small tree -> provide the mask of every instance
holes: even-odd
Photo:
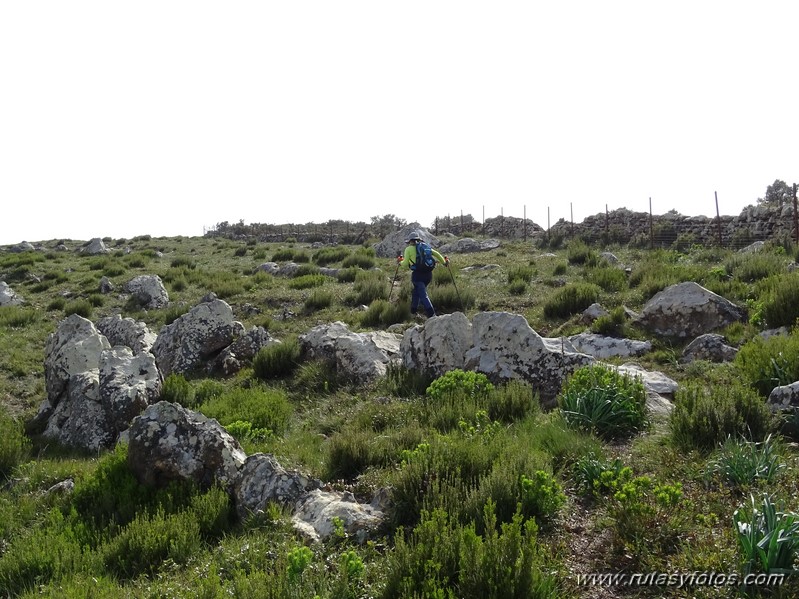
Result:
[[[792,202],[793,194],[793,188],[784,181],[777,179],[774,183],[768,186],[764,197],[757,200],[758,204],[774,207],[782,207],[784,203],[788,202],[788,203]]]

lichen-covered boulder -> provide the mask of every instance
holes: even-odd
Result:
[[[268,454],[257,453],[247,457],[234,484],[234,495],[236,502],[236,508],[240,518],[245,519],[253,514],[265,511],[268,502],[275,502],[293,509],[295,503],[303,496],[311,490],[321,487],[321,482],[297,471],[288,471],[281,466],[273,456]]]
[[[140,305],[146,309],[158,309],[167,306],[169,302],[169,298],[168,293],[161,279],[158,275],[139,275],[127,282],[124,287],[125,292],[131,294]]]
[[[658,293],[645,305],[638,318],[637,323],[646,329],[662,336],[682,338],[693,338],[698,336],[746,319],[746,311],[728,300],[706,289],[694,282],[683,282],[669,287]]]
[[[140,415],[134,419],[127,433],[128,453],[128,464],[140,483],[150,486],[162,487],[174,481],[192,481],[205,490],[218,483],[231,492],[246,456],[239,444],[217,421],[173,403],[161,401],[150,406]]]
[[[202,368],[244,333],[244,325],[234,320],[232,308],[222,300],[217,299],[209,302],[200,303],[185,314],[161,329],[153,346],[152,352],[164,377],[174,373],[188,373]]]

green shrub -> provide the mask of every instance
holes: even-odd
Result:
[[[376,300],[383,299],[387,299],[388,290],[386,281],[381,273],[370,271],[367,272],[361,271],[356,277],[354,284],[354,296],[351,302],[356,305],[370,305]]]
[[[342,268],[349,268],[356,267],[364,270],[372,269],[375,265],[375,261],[374,256],[365,253],[360,250],[346,257],[342,262]]]
[[[432,381],[432,377],[429,375],[416,369],[409,369],[402,365],[394,363],[389,363],[386,371],[386,375],[380,382],[381,388],[388,394],[404,398],[408,398],[423,395]]]
[[[640,476],[621,483],[610,499],[608,512],[614,523],[615,542],[619,550],[625,551],[641,563],[647,555],[669,553],[688,528],[689,520],[686,516],[686,511],[682,505],[683,493],[681,484],[659,484],[649,476]]]
[[[165,325],[172,324],[176,320],[191,310],[190,306],[183,304],[173,304],[164,309],[164,315]]]
[[[73,314],[76,314],[88,319],[90,318],[93,310],[92,304],[87,299],[78,299],[67,303],[64,309],[64,316],[67,317]]]
[[[425,391],[427,397],[434,401],[442,400],[447,396],[453,393],[461,392],[468,396],[478,396],[485,397],[494,388],[488,379],[486,375],[472,371],[464,371],[460,369],[455,369],[448,372],[434,380]]]
[[[577,488],[582,494],[597,497],[612,495],[618,491],[623,484],[632,480],[632,469],[624,465],[620,457],[610,460],[599,458],[596,453],[592,452],[579,458],[573,465],[573,477]]]
[[[296,370],[301,354],[301,348],[296,338],[288,338],[284,342],[271,344],[261,348],[256,354],[253,360],[253,371],[255,376],[262,380],[267,380],[289,376]]]
[[[528,517],[534,517],[538,521],[551,521],[566,501],[566,496],[557,480],[550,474],[542,470],[536,470],[530,478],[524,474],[521,475],[519,482],[521,489],[521,505],[522,513]]]
[[[98,293],[93,293],[88,298],[89,303],[94,307],[102,307],[105,302],[105,297]]]
[[[66,305],[66,300],[62,297],[56,297],[48,303],[47,307],[47,311],[55,311],[64,309]]]
[[[312,257],[313,261],[320,266],[324,266],[344,260],[350,253],[348,249],[344,247],[333,247],[331,248],[323,248],[314,253]]]
[[[535,270],[532,266],[526,265],[517,265],[509,268],[507,278],[508,285],[512,285],[514,282],[519,281],[525,284],[525,285],[531,281],[535,275]]]
[[[606,336],[615,337],[623,337],[627,320],[627,316],[623,305],[615,308],[607,315],[600,316],[591,324],[590,329],[593,333]]]
[[[179,404],[186,408],[192,409],[197,405],[195,395],[195,391],[182,374],[172,373],[165,378],[161,389],[160,400]]]
[[[762,317],[767,327],[774,328],[785,326],[794,326],[799,318],[799,274],[793,272],[792,274],[779,277],[772,290],[762,300]]]
[[[200,534],[200,525],[192,513],[168,514],[158,509],[154,515],[142,514],[137,516],[128,525],[103,548],[104,560],[107,568],[122,579],[131,579],[143,574],[152,574],[157,572],[163,562],[169,560],[179,565],[184,565],[199,552],[202,545]]]
[[[776,275],[780,275],[785,272],[786,262],[785,257],[773,253],[760,251],[762,252],[740,253],[736,253],[726,260],[724,267],[726,271],[739,280],[747,283],[751,283]]]
[[[599,266],[588,270],[585,277],[587,282],[596,285],[606,292],[620,292],[626,290],[628,287],[627,275],[625,271],[615,266]]]
[[[294,278],[287,283],[290,289],[307,289],[324,285],[326,278],[324,275],[318,274],[309,274]]]
[[[774,426],[770,410],[754,390],[742,383],[733,381],[724,386],[713,385],[707,386],[695,381],[689,381],[679,387],[675,395],[675,403],[669,422],[672,440],[679,447],[685,450],[696,449],[702,451],[710,451],[717,447],[729,437],[743,437],[755,441],[762,441]]]
[[[527,282],[518,279],[511,282],[508,286],[508,292],[512,295],[523,295],[527,291],[528,287]]]
[[[596,254],[583,240],[575,239],[570,241],[567,247],[567,259],[570,264],[577,264],[579,265],[595,263],[598,259]]]
[[[438,285],[428,288],[429,296],[438,314],[439,313],[451,313],[457,311],[464,312],[475,306],[476,299],[473,291],[467,287],[456,287],[452,285],[443,286]]]
[[[299,391],[308,394],[322,394],[327,395],[333,393],[340,387],[343,382],[335,366],[327,362],[318,360],[312,360],[310,361],[304,361],[296,370],[291,388],[295,392]]]
[[[402,322],[410,316],[409,301],[394,302],[390,303],[386,300],[378,299],[373,302],[361,316],[361,326],[366,327],[389,326],[396,323]]]
[[[545,302],[543,309],[544,316],[548,318],[567,318],[575,314],[581,313],[592,304],[598,301],[601,290],[597,285],[579,282],[579,283],[568,284],[556,291],[550,299]]]
[[[338,283],[351,283],[355,281],[358,274],[362,271],[356,267],[352,267],[338,270],[336,276]]]
[[[293,408],[284,391],[277,389],[263,389],[255,387],[246,389],[236,388],[227,391],[220,395],[206,400],[199,406],[199,410],[208,417],[216,419],[223,427],[238,421],[250,422],[253,429],[264,429],[270,431],[277,436],[281,436],[285,433],[290,418],[293,412]]]
[[[237,257],[242,257],[246,255],[247,253],[247,248],[245,247],[238,247],[234,252],[234,256]]]
[[[187,269],[192,270],[196,269],[197,264],[193,258],[188,256],[176,256],[171,260],[170,265],[171,268],[182,269]]]
[[[576,370],[566,381],[557,399],[561,413],[568,424],[579,429],[594,433],[598,436],[607,439],[626,437],[642,430],[647,423],[646,392],[642,382],[614,369],[602,366],[586,366]]]
[[[1,404],[0,406],[0,477],[8,477],[16,466],[26,459],[29,453],[31,445],[29,440],[25,435],[23,425],[11,416]]]
[[[537,392],[528,384],[519,380],[511,380],[501,385],[489,389],[486,395],[485,408],[490,419],[496,421],[507,423],[517,422],[529,416],[540,414],[541,406]]]
[[[315,289],[306,299],[304,303],[304,309],[308,312],[315,312],[330,307],[333,302],[333,296],[331,292],[324,290]]]
[[[481,599],[489,597],[502,597],[523,599],[550,598],[556,596],[557,580],[545,565],[537,543],[538,532],[534,519],[526,520],[519,514],[510,522],[499,527],[492,502],[485,504],[486,531],[483,536],[478,535],[474,525],[463,526],[448,516],[445,510],[426,512],[407,540],[401,535],[397,536],[394,550],[389,557],[383,596],[387,599],[417,596],[430,597],[452,597],[452,589],[458,589],[458,597],[464,599]]]
[[[294,250],[289,248],[281,248],[274,253],[272,257],[272,262],[287,262],[294,261]]]
[[[0,307],[0,327],[11,329],[22,328],[35,323],[40,319],[36,310],[13,305],[9,305]]]
[[[739,350],[735,357],[734,364],[741,374],[741,378],[759,392],[761,396],[767,397],[775,387],[789,384],[799,379],[799,332],[794,332],[789,335],[777,335],[765,339],[759,336],[744,344]]]

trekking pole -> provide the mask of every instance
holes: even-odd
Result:
[[[392,294],[394,285],[397,277],[398,272],[401,262],[398,257],[397,263],[397,267],[391,284],[387,302],[391,303],[390,302],[391,294]]]
[[[452,280],[453,285],[456,291],[459,301],[461,305],[461,308],[465,315],[465,308],[457,287],[456,283],[455,282],[455,278],[450,267],[448,259],[446,261],[446,266],[450,273]]]

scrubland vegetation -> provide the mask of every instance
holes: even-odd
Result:
[[[436,380],[398,366],[370,386],[346,379],[326,364],[302,360],[297,337],[317,324],[342,320],[354,331],[411,325],[409,275],[401,273],[392,291],[395,260],[377,258],[369,245],[314,248],[300,243],[268,244],[212,238],[104,240],[112,252],[100,257],[48,249],[21,253],[0,252],[0,275],[26,303],[0,308],[0,597],[400,598],[423,597],[796,597],[799,590],[793,575],[799,546],[798,416],[772,414],[765,403],[772,388],[799,380],[799,273],[792,268],[799,251],[791,242],[769,242],[760,253],[746,254],[698,246],[665,251],[591,246],[577,239],[536,245],[510,242],[491,252],[451,256],[452,271],[437,268],[429,291],[439,313],[506,311],[521,314],[544,337],[583,332],[579,314],[596,301],[610,312],[588,328],[604,335],[652,340],[653,350],[636,361],[644,368],[662,372],[680,383],[670,416],[655,417],[646,410],[642,384],[599,365],[580,369],[566,381],[553,409],[542,407],[536,391],[520,381],[494,386],[484,375],[455,370]],[[378,488],[390,487],[394,507],[380,536],[360,545],[340,528],[331,541],[309,544],[292,529],[287,510],[276,505],[246,521],[239,520],[225,491],[178,485],[156,490],[139,485],[127,467],[125,446],[88,456],[27,433],[25,426],[46,396],[43,367],[45,341],[65,316],[75,313],[94,321],[116,312],[144,322],[155,332],[186,312],[210,291],[229,303],[246,328],[262,326],[283,343],[263,349],[248,368],[229,378],[169,375],[160,397],[217,419],[249,453],[272,453],[285,468],[298,468],[367,502]],[[685,340],[656,338],[634,327],[623,309],[639,310],[658,290],[689,279],[748,309],[748,320],[719,331],[739,352],[732,363],[680,362]],[[581,576],[593,573],[786,573],[781,586],[581,586]],[[144,311],[119,292],[125,282],[140,274],[159,274],[171,296],[168,308]],[[293,278],[275,276],[256,270],[266,260],[300,264]],[[74,481],[73,492],[47,491],[67,478]],[[109,278],[116,291],[99,294],[100,278]],[[764,337],[760,332],[785,326],[782,335]],[[619,257],[617,266],[600,255],[607,250]],[[336,277],[319,273],[322,267],[338,269]]]

